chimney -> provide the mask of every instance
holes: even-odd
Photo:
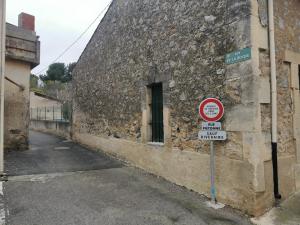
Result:
[[[35,18],[34,16],[21,12],[23,13],[19,14],[18,21],[18,26],[21,28],[33,31],[35,31]]]

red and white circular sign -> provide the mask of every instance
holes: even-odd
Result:
[[[216,122],[220,120],[223,117],[224,113],[224,107],[220,100],[219,100],[215,98],[207,98],[200,103],[199,110],[199,114],[201,117],[203,119],[208,122]]]

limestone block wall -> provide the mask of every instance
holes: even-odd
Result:
[[[300,64],[299,57],[300,50],[299,29],[299,17],[300,1],[285,1],[275,0],[275,31],[277,72],[278,104],[278,146],[279,190],[284,200],[296,191],[299,181],[299,164],[297,164],[297,148],[296,143],[299,138],[298,131],[299,124],[297,105],[300,100],[298,96],[299,85],[299,71],[298,64]],[[273,202],[273,179],[271,155],[271,115],[270,80],[270,65],[268,39],[268,13],[266,0],[252,0],[251,34],[253,53],[253,75],[258,78],[259,83],[256,84],[255,88],[258,94],[257,101],[260,111],[258,119],[262,137],[265,137],[265,146],[260,146],[260,152],[262,152],[260,160],[261,167],[257,177],[261,177],[261,183],[265,186],[260,190],[256,190],[257,207],[264,208],[266,202]]]
[[[254,34],[252,25],[259,22],[257,1],[244,0],[200,1],[196,0],[170,1],[151,1],[115,0],[112,4],[80,58],[73,74],[73,116],[72,133],[74,140],[117,156],[155,174],[162,176],[173,182],[209,196],[209,147],[207,142],[199,141],[197,137],[201,124],[197,111],[198,104],[206,97],[216,97],[221,99],[225,107],[225,116],[222,121],[223,127],[228,133],[228,141],[216,143],[217,158],[216,171],[217,199],[252,214],[259,214],[272,205],[272,192],[265,191],[273,186],[264,178],[272,173],[270,161],[270,131],[269,110],[270,96],[269,77],[260,75],[260,60],[268,60],[259,46],[263,44],[267,49],[267,39],[262,38],[261,43],[256,45],[253,41]],[[158,81],[163,84],[164,126],[165,138],[163,146],[149,143],[148,104],[147,86]],[[225,66],[225,57],[226,53],[252,46],[253,59],[247,61]],[[266,33],[262,27],[256,34],[260,38],[261,31]]]
[[[300,147],[299,143],[300,139],[299,132],[297,131],[300,125],[299,120],[299,113],[300,113],[298,105],[300,100],[298,92],[299,92],[300,60],[300,16],[299,12],[300,8],[300,2],[296,0],[286,1],[281,1],[277,0],[275,3],[275,30],[276,40],[278,80],[278,90],[279,116],[278,120],[279,124],[279,153],[280,157],[279,166],[281,185],[280,184],[281,191],[284,197],[288,196],[296,190],[300,189],[299,183],[300,172],[299,168],[300,162]]]

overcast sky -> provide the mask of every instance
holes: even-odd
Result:
[[[7,15],[6,13],[7,22],[17,25],[19,13],[24,12],[34,15],[36,22],[36,33],[40,36],[41,46],[41,64],[33,70],[34,74],[46,67],[73,42],[77,39],[80,34],[86,29],[102,10],[108,5],[111,0],[7,0]],[[61,62],[67,63],[76,61],[84,49],[91,36],[99,23],[102,16],[99,19],[76,45],[59,60]]]

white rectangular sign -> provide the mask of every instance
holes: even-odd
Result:
[[[198,134],[198,138],[201,140],[226,140],[227,138],[227,136],[226,131],[200,131]]]
[[[216,130],[220,131],[221,129],[221,122],[203,122],[202,125],[202,130],[205,131],[218,131]]]

